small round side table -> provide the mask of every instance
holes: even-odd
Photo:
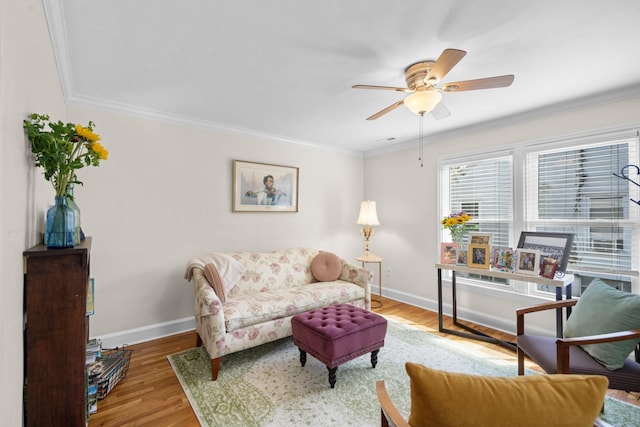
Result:
[[[364,268],[366,263],[377,263],[379,272],[378,277],[379,297],[382,297],[382,258],[376,255],[369,253],[365,253],[364,255],[356,258],[357,260],[361,262],[362,267]],[[379,308],[383,306],[382,300],[377,300],[372,297],[371,300],[372,303],[371,308]],[[377,305],[373,305],[374,301]]]

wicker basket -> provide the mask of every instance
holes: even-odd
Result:
[[[120,380],[126,376],[129,366],[131,357],[133,350],[123,348],[104,350],[103,349],[100,361],[104,366],[104,370],[96,377],[97,389],[97,399],[103,399],[115,386]]]

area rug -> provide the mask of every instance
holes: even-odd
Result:
[[[463,345],[393,321],[389,321],[385,345],[380,351],[376,368],[372,369],[369,354],[339,366],[334,390],[329,387],[327,367],[309,355],[305,367],[300,365],[299,352],[290,337],[223,357],[218,381],[211,381],[210,360],[204,348],[197,348],[167,356],[202,426],[246,427],[255,426],[380,426],[380,409],[375,391],[376,380],[384,379],[391,398],[401,413],[407,416],[410,409],[409,380],[405,370],[405,362],[410,361],[441,370],[493,376],[517,376],[516,362],[505,361],[486,352],[472,350]],[[623,427],[640,427],[640,408],[606,397],[604,420],[614,426]]]

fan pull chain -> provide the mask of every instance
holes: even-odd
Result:
[[[420,112],[419,123],[419,156],[420,166],[423,167],[423,140],[424,136],[423,134],[423,130],[424,112]]]

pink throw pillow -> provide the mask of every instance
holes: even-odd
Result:
[[[322,282],[333,281],[339,278],[342,270],[342,261],[338,256],[330,252],[321,252],[315,256],[310,265],[312,274],[317,280]]]

